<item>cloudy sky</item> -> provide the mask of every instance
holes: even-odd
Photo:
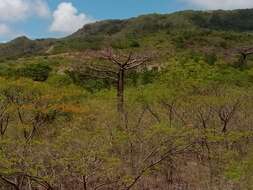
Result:
[[[65,36],[72,33],[83,26],[85,24],[104,19],[122,18],[126,18],[144,14],[157,12],[158,13],[165,13],[187,9],[204,9],[208,10],[213,9],[228,9],[249,8],[253,8],[253,0],[65,0],[0,0],[0,41],[2,42],[7,41],[21,35],[25,35],[31,38],[56,37]]]

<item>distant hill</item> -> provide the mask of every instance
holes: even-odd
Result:
[[[181,27],[200,28],[229,31],[246,32],[253,31],[253,9],[244,9],[240,10],[226,11],[221,10],[213,11],[186,11],[178,12],[171,14],[155,14],[145,15],[125,20],[108,20],[86,25],[84,27],[73,34],[69,37],[83,37],[91,35],[111,35],[125,31],[126,32],[154,32],[160,30],[169,29],[173,28],[179,30],[184,28],[179,28]]]
[[[154,32],[160,30],[168,29],[172,28],[180,30],[180,27],[200,28],[211,29],[229,31],[233,31],[244,32],[253,31],[253,9],[242,9],[244,10],[222,11],[224,10],[210,11],[186,11],[178,12],[171,14],[155,14],[145,15],[125,20],[108,20],[86,25],[84,27],[73,34],[69,37],[83,37],[91,35],[111,35],[125,31],[126,32]]]
[[[21,36],[7,43],[1,44],[0,45],[0,57],[1,59],[8,58],[16,58],[22,56],[39,54],[40,53],[45,53],[46,50],[53,44],[55,40],[51,39],[32,40],[28,38],[25,36]]]
[[[66,52],[74,50],[93,49],[98,49],[109,45],[118,48],[132,48],[141,47],[141,45],[153,40],[155,34],[162,33],[168,35],[165,39],[168,38],[168,42],[174,43],[176,47],[183,47],[198,43],[200,47],[204,45],[205,41],[214,42],[219,37],[226,40],[232,40],[240,46],[248,46],[251,39],[253,40],[252,34],[253,30],[253,9],[244,9],[242,10],[224,11],[220,10],[214,11],[183,11],[170,14],[150,14],[124,20],[106,20],[86,25],[70,36],[57,40],[51,39],[35,40],[31,40],[25,37],[20,37],[7,43],[0,45],[0,54],[1,58],[16,58],[22,56],[49,53],[53,53]],[[248,38],[242,39],[242,33],[247,33]],[[157,41],[162,40],[157,37]],[[227,45],[221,44],[222,47]],[[221,39],[218,43],[222,43]],[[232,37],[228,35],[230,33]]]

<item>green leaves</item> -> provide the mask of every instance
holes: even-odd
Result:
[[[35,81],[46,81],[52,69],[51,69],[49,65],[41,63],[37,64],[34,64],[28,65],[23,68],[19,69],[19,72],[21,76],[25,77],[30,78]]]

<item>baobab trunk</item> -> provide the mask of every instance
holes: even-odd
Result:
[[[118,73],[117,89],[117,97],[118,101],[117,99],[118,103],[117,101],[118,107],[118,111],[121,113],[125,112],[124,111],[124,76],[125,72],[124,68],[120,68],[119,72]]]

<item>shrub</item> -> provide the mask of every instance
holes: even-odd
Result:
[[[6,66],[2,65],[0,67],[0,76],[7,77],[16,77],[17,76],[17,72],[16,69]]]
[[[71,76],[65,75],[52,75],[52,76],[48,78],[47,82],[52,85],[57,86],[65,86],[69,85],[73,83],[73,80],[69,77]]]
[[[134,40],[130,42],[130,47],[135,48],[140,47],[140,44],[138,43],[139,42]]]
[[[99,79],[88,77],[85,74],[83,75],[77,72],[69,71],[66,72],[66,73],[71,80],[72,80],[74,84],[81,86],[90,92],[95,92],[106,88],[110,88],[114,82],[109,79]]]
[[[20,75],[24,77],[30,78],[35,81],[45,81],[47,80],[50,73],[52,69],[46,64],[40,63],[38,64],[33,64],[27,65],[19,70]]]
[[[206,53],[208,54],[205,54],[205,60],[209,65],[213,65],[217,62],[218,58],[217,58],[216,54],[212,53],[210,54]]]

